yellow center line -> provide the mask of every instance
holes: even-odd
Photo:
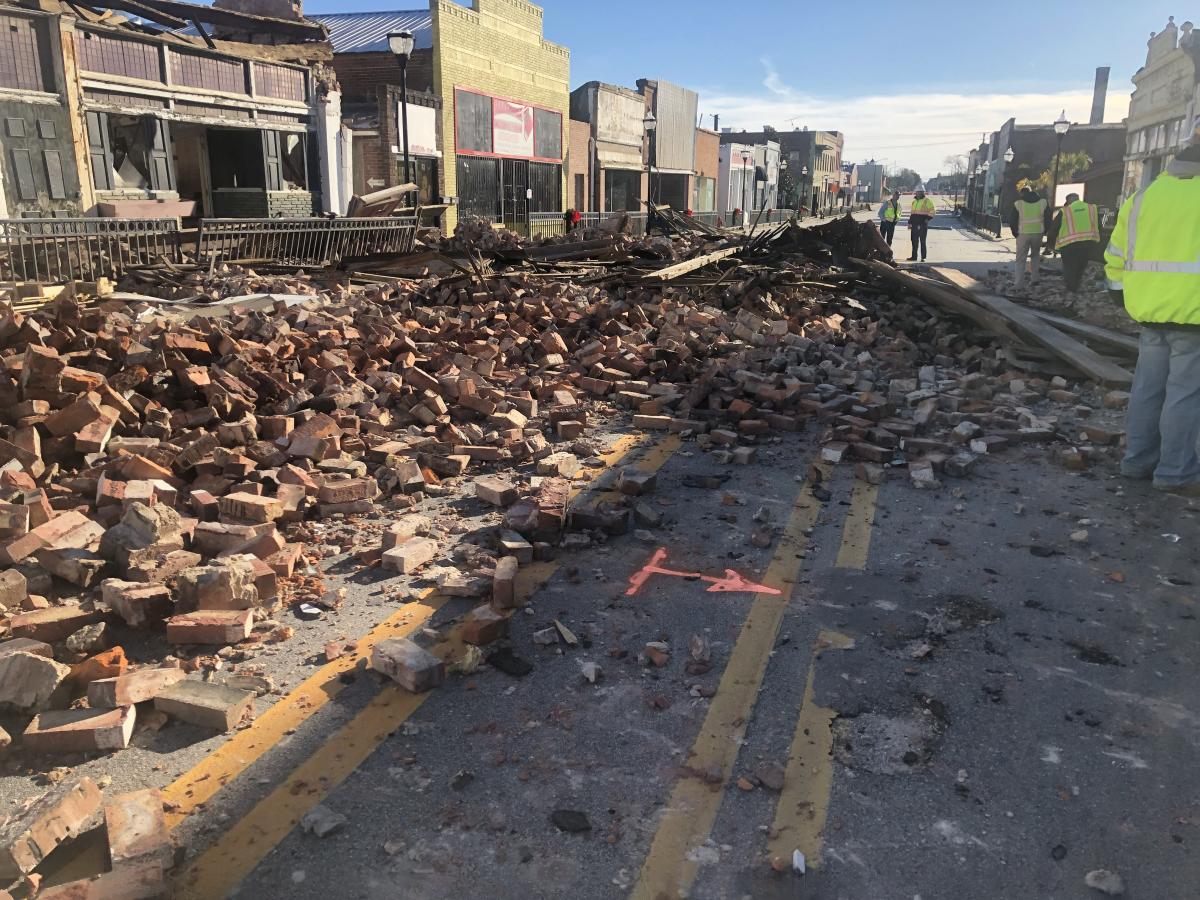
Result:
[[[795,850],[803,852],[808,866],[818,868],[833,782],[832,727],[837,712],[814,703],[816,662],[825,649],[841,650],[854,648],[854,639],[837,632],[822,630],[818,636],[808,670],[805,689],[785,771],[784,786],[778,798],[775,817],[768,839],[768,854],[788,865]],[[836,562],[838,568],[864,569],[867,564],[879,487],[856,480]]]
[[[369,660],[372,648],[382,640],[409,637],[427,624],[448,599],[428,589],[418,595],[418,601],[407,605],[385,620],[357,642],[356,651],[327,663],[273,705],[244,730],[238,732],[163,790],[168,825],[173,828],[208,801],[217,793],[345,689],[348,683],[341,679],[342,675],[357,668],[361,660]],[[587,471],[581,482],[593,480],[645,441],[642,435],[626,435],[619,438],[608,451],[600,455],[605,464],[603,468]],[[673,435],[649,448],[646,455],[634,465],[659,467],[680,445],[679,436]]]
[[[842,539],[835,565],[839,568],[864,569],[868,559],[878,492],[878,486],[860,480],[856,480],[845,522]]]
[[[382,640],[407,637],[423,627],[449,599],[428,589],[420,595],[421,599],[406,605],[357,641],[356,651],[328,662],[262,714],[246,729],[238,732],[163,790],[168,825],[173,828],[208,801],[219,791],[277,744],[284,736],[294,730],[342,692],[348,685],[340,676],[355,669],[361,660],[369,659],[372,648]]]
[[[837,714],[834,710],[818,706],[814,702],[816,661],[823,649],[847,650],[854,646],[853,639],[838,633],[821,630],[807,674],[806,685],[794,736],[790,747],[783,788],[779,796],[774,822],[769,833],[768,852],[772,858],[777,857],[790,864],[794,850],[800,850],[805,855],[807,867],[819,868],[822,836],[830,800],[833,780],[832,751],[832,723]]]
[[[631,896],[634,900],[661,900],[686,896],[696,876],[698,864],[689,858],[690,852],[709,837],[760,688],[779,627],[801,567],[800,551],[807,545],[806,531],[814,526],[821,511],[821,503],[811,496],[807,481],[802,485],[762,582],[781,591],[779,595],[756,594],[686,764],[691,771],[705,773],[706,778],[684,777],[677,782]],[[720,784],[710,783],[709,773],[719,773]]]
[[[332,735],[279,785],[183,870],[177,878],[174,896],[182,898],[208,898],[227,896],[298,823],[303,816],[355,771],[385,739],[418,710],[431,693],[411,694],[393,685],[386,685],[353,719]],[[523,566],[518,572],[514,593],[523,603],[547,582],[560,566],[545,562]],[[642,471],[652,472],[661,467],[682,443],[678,435],[669,435],[651,446],[632,465]],[[430,652],[449,662],[460,657],[465,650],[460,627],[455,625]],[[608,469],[645,441],[641,436],[625,436],[601,457]],[[599,469],[587,480],[593,480],[605,471]],[[574,493],[584,489],[576,485]]]

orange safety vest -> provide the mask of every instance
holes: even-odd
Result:
[[[1061,211],[1061,224],[1055,246],[1060,247],[1085,241],[1100,241],[1099,217],[1097,205],[1077,201],[1063,207]]]

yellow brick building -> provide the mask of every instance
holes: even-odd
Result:
[[[530,212],[561,212],[566,192],[564,159],[568,144],[569,100],[569,50],[543,39],[543,9],[523,0],[473,0],[470,8],[450,0],[430,0],[434,36],[433,89],[442,99],[442,195],[458,198],[444,225],[449,233],[457,222],[457,213],[487,215],[506,223],[520,226]]]

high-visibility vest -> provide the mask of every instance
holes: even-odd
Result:
[[[884,220],[894,222],[898,220],[900,216],[900,212],[898,203],[894,203],[890,200],[885,202],[883,213]]]
[[[924,215],[932,217],[936,214],[936,207],[933,201],[929,197],[914,199],[910,211],[910,215]]]
[[[1200,178],[1181,178],[1163,173],[1148,187],[1129,198],[1122,206],[1105,256],[1106,272],[1110,289],[1123,290],[1126,310],[1134,320],[1146,323],[1200,325]]]
[[[1047,203],[1043,198],[1033,202],[1019,200],[1014,204],[1018,215],[1018,235],[1040,235],[1045,231],[1044,220]]]
[[[1098,208],[1093,204],[1089,204],[1082,201],[1077,201],[1063,207],[1061,211],[1061,224],[1055,246],[1060,247],[1084,241],[1099,241],[1100,236]]]

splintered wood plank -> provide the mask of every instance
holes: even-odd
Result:
[[[1032,341],[1049,350],[1086,375],[1100,382],[1118,385],[1132,384],[1132,373],[1061,331],[1031,311],[1003,297],[975,290],[980,285],[977,281],[959,270],[947,267],[934,267],[934,271],[961,289],[967,290],[980,306],[1004,318],[1019,332]]]

